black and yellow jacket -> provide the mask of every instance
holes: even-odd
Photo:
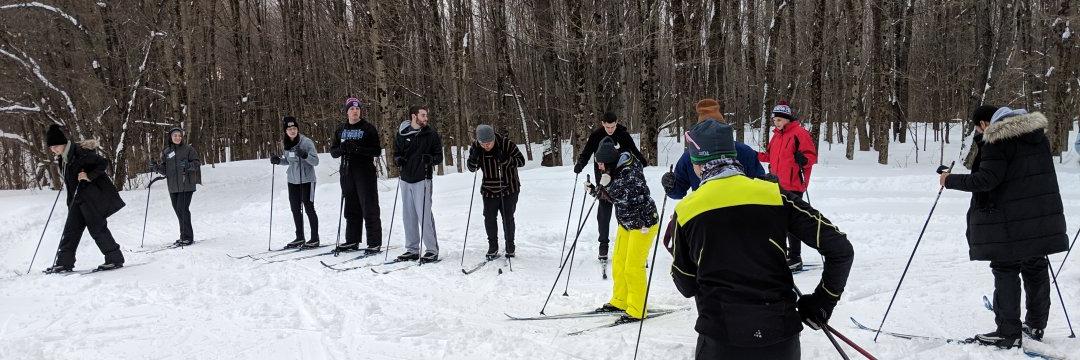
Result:
[[[730,345],[750,347],[767,346],[797,335],[802,330],[801,321],[796,309],[796,298],[792,276],[786,264],[785,237],[790,233],[821,253],[825,258],[822,280],[816,290],[838,300],[845,286],[853,257],[853,249],[846,236],[807,203],[781,191],[776,183],[737,175],[709,180],[676,206],[672,275],[677,288],[685,297],[695,297],[699,314],[695,330]]]

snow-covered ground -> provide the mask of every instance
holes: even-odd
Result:
[[[196,246],[150,254],[125,252],[130,269],[90,275],[50,276],[40,275],[56,248],[66,209],[58,206],[30,276],[14,273],[25,272],[55,193],[47,190],[0,191],[0,355],[8,359],[631,359],[638,326],[622,326],[569,337],[565,333],[605,323],[603,319],[509,321],[504,314],[537,315],[556,276],[573,177],[570,167],[542,168],[532,161],[521,173],[524,182],[518,210],[518,259],[499,276],[496,262],[467,277],[460,270],[472,175],[453,174],[437,177],[434,184],[434,208],[443,262],[380,276],[365,270],[339,273],[323,268],[317,260],[337,261],[344,258],[325,257],[273,264],[225,256],[266,251],[270,206],[270,165],[264,160],[219,164],[216,168],[204,167],[203,183],[192,203]],[[1023,359],[1021,352],[882,337],[874,344],[873,334],[852,328],[848,316],[876,327],[938,190],[936,143],[915,162],[912,144],[893,144],[891,165],[876,165],[876,153],[858,153],[854,162],[843,159],[843,146],[824,145],[809,193],[810,201],[847,233],[857,252],[847,290],[835,312],[832,325],[882,359]],[[884,329],[955,338],[992,330],[994,317],[981,306],[981,297],[992,293],[992,276],[986,262],[968,262],[964,230],[969,194],[948,190],[943,195]],[[610,280],[602,280],[597,260],[595,220],[586,224],[565,298],[561,281],[547,309],[548,314],[590,309],[605,303],[610,293]],[[645,322],[640,359],[689,359],[695,346],[694,310],[652,319]],[[323,243],[334,242],[338,210],[337,161],[323,154],[316,197]],[[126,250],[138,250],[146,191],[123,191],[128,206],[109,220],[111,231]],[[150,200],[146,247],[156,247],[173,242],[178,228],[163,186],[157,185]],[[1080,172],[1076,153],[1069,153],[1058,171],[1071,236],[1080,224]],[[693,305],[675,291],[668,272],[671,257],[661,252],[649,301],[655,307],[680,307]],[[292,222],[280,167],[273,206],[273,247],[279,247],[292,238]],[[1080,325],[1080,254],[1073,254],[1059,281],[1076,327]],[[1046,342],[1080,359],[1080,343],[1070,338],[1055,292]],[[473,209],[465,265],[477,263],[486,247],[479,201]],[[806,330],[801,336],[804,359],[838,358],[823,333]],[[384,235],[390,230],[395,180],[380,180]],[[93,268],[103,259],[87,234],[79,247],[77,269]],[[646,175],[659,206],[663,195],[658,178],[668,166],[648,167]],[[661,141],[662,163],[674,162],[682,146],[669,137]],[[795,276],[802,289],[813,289],[821,272],[814,269]],[[399,247],[404,241],[399,219],[389,241]],[[958,155],[958,141],[945,148],[946,163]],[[809,248],[803,252],[808,263],[821,262]],[[576,220],[581,199],[579,190],[572,217]],[[1058,265],[1063,255],[1050,257]]]

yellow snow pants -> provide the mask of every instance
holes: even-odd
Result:
[[[618,226],[612,261],[613,292],[609,304],[624,310],[630,316],[636,318],[643,318],[645,313],[644,308],[647,282],[645,266],[652,242],[658,232],[659,224],[650,227],[644,233],[640,229],[628,230],[622,227]]]

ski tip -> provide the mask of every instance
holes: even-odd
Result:
[[[461,271],[462,273],[468,275],[466,274],[470,274],[465,270],[467,269],[462,268]]]
[[[499,270],[498,268],[498,273],[499,275],[503,274],[503,270],[500,268]]]

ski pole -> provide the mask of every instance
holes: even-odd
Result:
[[[1048,256],[1046,256],[1047,263],[1051,274],[1053,283],[1058,294],[1059,299],[1059,303],[1061,304],[1066,320],[1070,330],[1069,338],[1075,338],[1076,336],[1074,331],[1060,290],[1053,267],[1050,263]]]
[[[560,270],[540,312],[540,315],[546,315],[544,312],[558,281],[562,274],[562,272],[565,268],[566,262],[570,260],[570,255],[572,254],[578,243],[578,240],[585,224],[581,223],[578,227],[574,241],[572,243],[569,252],[571,253],[564,258],[562,266],[560,266]],[[591,213],[596,201],[595,197],[589,208],[587,213]]]
[[[570,267],[567,273],[567,279],[565,283],[564,293],[563,296],[568,296],[568,289],[570,278],[572,271],[574,258],[576,257],[576,247],[573,247],[568,253],[570,264],[569,262]],[[584,218],[579,211],[579,227],[583,227],[584,223]],[[582,208],[586,200],[584,197],[589,195],[587,194],[583,194]],[[590,176],[587,173],[587,178],[586,182],[589,182]],[[563,266],[567,265],[564,262]]]
[[[421,210],[422,214],[422,220],[420,224],[420,237],[418,247],[419,252],[418,253],[417,266],[422,266],[423,262],[423,254],[424,244],[423,244],[426,233],[425,229],[427,218],[427,211],[428,203],[427,201],[429,193],[428,192],[428,184],[424,184],[424,193],[422,199],[422,206]],[[433,182],[433,179],[429,179],[429,182]],[[429,248],[428,251],[432,251]]]
[[[564,232],[564,236],[562,248],[560,258],[561,259],[565,256],[566,244],[570,222],[572,217],[572,212],[574,201],[576,197],[576,190],[578,186],[578,180],[581,173],[575,173],[574,185],[572,189],[572,193],[567,218],[566,224]]]
[[[49,224],[59,198],[61,193],[63,192],[63,185],[61,185],[61,188],[57,190],[57,194],[53,204],[51,208],[41,235],[39,238],[39,242],[35,248],[35,251],[27,271],[27,274],[29,274],[32,268],[34,261],[42,243],[45,234]]]
[[[851,340],[842,334],[826,323],[823,325],[826,330],[834,335],[839,338],[855,350],[861,354],[869,360],[878,360],[866,350],[856,344]]]
[[[400,189],[400,179],[395,188],[394,202],[392,207],[390,229],[389,227],[386,243],[386,248],[384,256],[384,262],[388,261],[388,256],[390,248],[390,241],[392,234],[398,200],[398,197]]]
[[[340,244],[341,228],[342,221],[343,215],[343,207],[345,196],[344,192],[341,193],[339,204],[339,215],[337,228],[337,232],[335,240],[335,244],[334,255],[335,257],[339,256],[340,252],[336,250]]]
[[[273,216],[273,212],[274,186],[276,174],[276,165],[272,164],[271,188],[270,205],[269,227],[268,230],[268,251],[271,250],[272,230]]]
[[[1078,228],[1077,232],[1074,236],[1070,244],[1069,249],[1066,253],[1061,262],[1057,271],[1058,274],[1060,274],[1063,267],[1076,242],[1078,237],[1080,237],[1080,228]]]
[[[148,210],[150,195],[150,188],[153,183],[166,178],[162,176],[158,176],[150,181],[147,186],[146,206],[144,213],[144,221],[142,229],[142,233],[140,243],[140,247],[141,249],[144,245],[146,226],[148,214]]]
[[[639,329],[636,342],[635,341],[634,359],[636,360],[637,358],[644,321],[647,317],[647,306],[652,277],[655,269],[655,263],[656,259],[659,255],[658,251],[659,238],[661,233],[660,229],[666,208],[666,203],[668,198],[665,193],[663,197],[661,209],[657,221],[657,233],[655,238],[652,258],[647,281],[645,296],[643,300],[642,311],[642,318],[639,324]],[[669,172],[673,170],[673,165],[669,165]]]
[[[463,247],[461,259],[461,265],[464,269],[464,259],[467,241],[468,237],[469,227],[471,221],[471,217],[475,196],[476,184],[477,176],[480,171],[476,171],[474,174],[471,193],[470,194],[470,199],[469,208],[465,230],[465,237],[463,243]]]
[[[921,241],[925,233],[926,229],[940,199],[942,193],[945,187],[942,185],[939,190],[929,214],[923,226],[916,243],[908,260],[892,296],[886,311],[877,330],[874,339],[875,343],[881,332],[882,328],[894,302],[901,285],[909,269],[914,256]],[[946,170],[950,173],[956,161],[952,161],[947,169],[943,166],[939,167],[938,172],[939,174]]]
[[[334,255],[336,258],[341,253],[337,250],[340,243],[341,227],[343,215],[343,206],[345,198],[345,193],[343,188],[341,191],[341,198],[339,202],[339,214],[337,230],[335,241]],[[344,168],[348,165],[347,159],[343,157],[342,162],[339,168]],[[341,182],[345,182],[344,176],[339,178]]]

